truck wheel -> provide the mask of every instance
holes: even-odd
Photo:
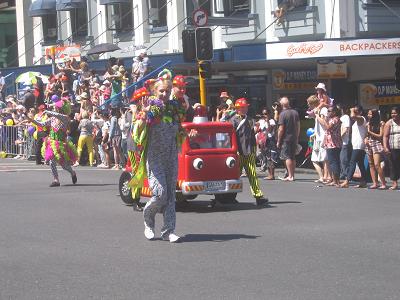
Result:
[[[125,204],[131,205],[133,204],[133,200],[131,194],[131,189],[128,185],[128,184],[131,179],[131,173],[124,171],[121,175],[119,179],[119,193],[122,200]]]
[[[226,204],[237,203],[236,197],[237,193],[226,193],[224,194],[214,194],[215,198],[215,200],[223,204]]]

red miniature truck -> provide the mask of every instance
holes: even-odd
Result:
[[[235,132],[232,124],[219,122],[206,122],[198,123],[183,123],[182,125],[188,133],[193,129],[198,133],[193,137],[187,137],[182,145],[182,149],[178,156],[178,178],[176,190],[176,201],[181,202],[194,199],[201,194],[214,195],[216,201],[223,203],[230,203],[234,201],[238,192],[242,192],[242,181],[240,177],[239,162],[239,158],[237,152],[237,141]],[[132,204],[131,192],[128,183],[131,178],[131,169],[129,161],[126,170],[122,173],[119,183],[119,190],[122,200],[127,204]],[[141,196],[150,197],[151,193],[146,179],[145,185],[142,189]]]

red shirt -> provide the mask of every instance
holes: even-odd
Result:
[[[341,148],[342,144],[341,131],[341,122],[339,117],[332,117],[334,118],[327,119],[327,123],[331,126],[330,128],[326,130],[325,136],[324,147],[328,149],[337,148]]]

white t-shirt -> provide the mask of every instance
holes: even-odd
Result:
[[[315,119],[315,126],[314,128],[315,140],[320,142],[324,141],[325,135],[325,131],[324,129],[318,120],[319,119]],[[325,107],[323,107],[320,111],[320,115],[327,117],[328,109]]]
[[[367,123],[364,117],[362,117],[363,119],[363,123],[362,125],[358,125],[358,124],[356,121],[352,126],[352,143],[353,149],[360,150],[364,150],[365,148],[365,144],[364,140],[367,134],[367,129],[366,125]]]
[[[345,114],[340,118],[341,124],[341,129],[343,130],[349,128],[350,128],[350,118],[349,116]],[[349,143],[350,133],[349,129],[348,131],[344,136],[343,134],[342,139],[343,145],[348,145]]]
[[[269,138],[274,136],[275,132],[268,129],[270,129],[272,127],[276,126],[276,123],[274,119],[269,119],[268,123],[267,121],[263,119],[261,119],[257,122],[259,122],[259,127],[261,131],[267,131],[269,130],[268,135]]]

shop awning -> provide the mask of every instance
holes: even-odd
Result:
[[[78,8],[82,8],[86,7],[86,0],[56,0],[56,10],[59,11],[67,11]]]
[[[39,17],[50,14],[56,14],[56,0],[34,0],[30,6],[28,14],[31,17]]]
[[[99,1],[100,5],[109,5],[123,3],[129,3],[132,1],[130,0],[101,0]]]

